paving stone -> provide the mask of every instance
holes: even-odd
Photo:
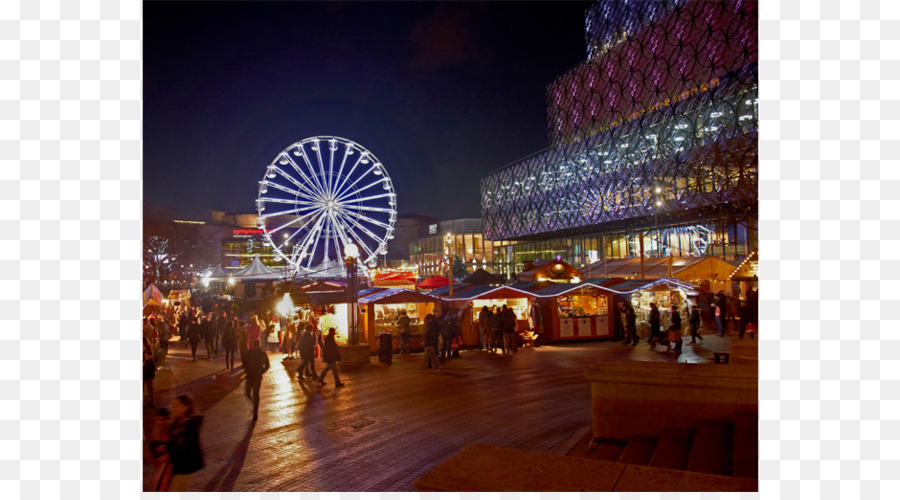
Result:
[[[296,360],[283,361],[284,355],[269,353],[271,368],[264,377],[258,421],[251,420],[252,403],[245,397],[239,355],[234,371],[226,370],[223,352],[207,362],[204,348],[198,349],[203,359],[192,363],[189,349],[177,343],[172,346],[166,365],[156,373],[156,403],[168,406],[175,395],[188,391],[196,397],[205,416],[201,437],[206,467],[191,478],[190,491],[415,491],[414,480],[472,443],[558,453],[577,431],[590,425],[590,386],[583,373],[591,364],[605,359],[662,362],[707,362],[713,350],[727,349],[728,339],[705,337],[709,343],[694,350],[688,344],[679,360],[675,355],[649,351],[644,343],[634,348],[615,342],[583,342],[520,350],[514,357],[477,350],[463,351],[461,358],[442,363],[440,371],[422,370],[422,353],[394,356],[391,367],[374,361],[359,369],[340,373],[346,387],[336,388],[329,373],[324,388],[311,381],[300,382],[293,376],[300,362]],[[144,486],[146,490],[153,471],[145,451]],[[154,409],[145,409],[145,429],[149,429]],[[325,365],[318,359],[315,367],[321,371]]]

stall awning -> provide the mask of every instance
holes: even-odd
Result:
[[[693,286],[689,283],[684,281],[672,278],[661,278],[656,280],[628,280],[622,283],[612,286],[611,289],[617,293],[621,293],[625,294],[637,291],[659,291],[669,289],[676,289],[693,290]]]
[[[668,277],[671,263],[671,277],[686,280],[697,280],[724,279],[735,269],[734,265],[714,256],[701,256],[697,257],[676,257],[644,258],[644,279],[656,279]],[[641,273],[641,261],[639,257],[624,259],[610,259],[605,262],[599,261],[580,269],[584,276],[596,276],[619,277],[627,279],[640,279]]]
[[[410,303],[439,302],[441,299],[435,296],[411,290],[394,288],[389,288],[368,295],[359,299],[359,303],[363,304],[376,303],[384,304],[391,303]]]
[[[500,299],[535,298],[537,294],[505,286],[480,285],[468,288],[457,293],[455,291],[453,297],[444,297],[444,300],[453,301],[464,301],[477,299],[481,300]]]
[[[331,291],[327,292],[311,292],[306,295],[310,304],[314,306],[329,305],[344,303],[347,303],[347,294],[343,291]]]
[[[208,277],[208,279],[213,280],[227,279],[229,275],[222,267],[220,264]]]
[[[294,273],[292,270],[276,270],[263,265],[258,256],[253,259],[250,265],[233,272],[232,275],[236,280],[243,281],[266,280],[279,280],[292,278]]]

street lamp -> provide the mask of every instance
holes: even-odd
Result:
[[[358,313],[357,268],[357,260],[359,256],[359,249],[354,243],[348,243],[344,248],[344,261],[346,265],[347,277],[348,326],[348,345],[355,346],[359,344],[358,333]]]
[[[447,235],[447,257],[449,272],[449,283],[448,296],[451,297],[453,296],[453,261],[454,253],[451,249],[452,241],[452,233],[448,232]]]

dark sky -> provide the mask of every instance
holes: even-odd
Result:
[[[545,89],[555,78],[585,58],[584,12],[591,2],[325,3],[295,2],[153,2],[144,2],[144,172],[145,202],[152,207],[172,204],[181,218],[207,218],[211,209],[240,213],[255,212],[254,201],[267,164],[290,143],[318,135],[336,135],[360,143],[382,161],[394,181],[400,214],[419,213],[445,219],[480,216],[479,181],[487,172],[547,147]]]

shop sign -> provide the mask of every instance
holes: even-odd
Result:
[[[429,225],[429,234],[436,234],[438,231],[438,225],[436,224],[431,224],[433,225]]]
[[[759,273],[759,263],[760,262],[756,261],[750,263],[747,268],[747,273],[751,275],[756,276],[758,277]]]
[[[233,229],[233,237],[238,238],[250,238],[254,236],[261,236],[265,233],[263,229],[247,228],[245,229]]]

